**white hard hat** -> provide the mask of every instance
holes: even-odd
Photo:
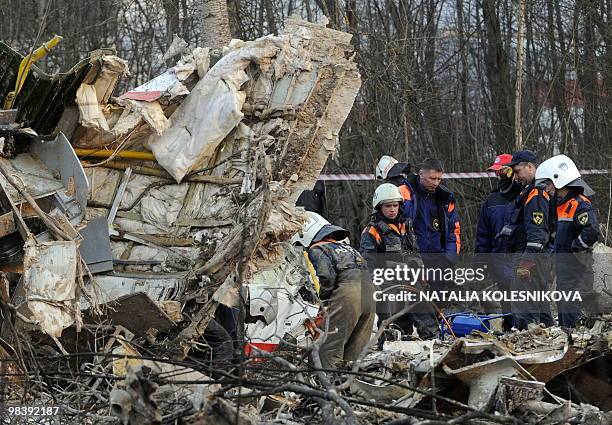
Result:
[[[309,247],[317,233],[325,226],[331,224],[327,220],[318,214],[310,211],[305,211],[308,218],[302,229],[302,231],[293,236],[290,243],[294,244],[298,243],[305,247]]]
[[[570,183],[581,177],[580,173],[572,159],[565,155],[558,155],[548,159],[540,164],[537,169],[535,179],[538,180],[543,180],[547,179],[552,181],[556,189],[560,189],[566,186]]]
[[[376,179],[386,179],[389,172],[398,161],[394,158],[387,155],[383,155],[380,159],[377,164],[375,172],[376,176]]]
[[[382,203],[391,202],[403,202],[403,197],[398,187],[393,184],[389,183],[384,183],[379,186],[375,191],[373,197],[373,208],[376,209],[376,207]]]

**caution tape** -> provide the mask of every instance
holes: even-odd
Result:
[[[318,180],[327,181],[344,181],[367,180],[375,180],[375,174],[321,174]],[[443,178],[445,179],[465,179],[488,178],[492,178],[496,175],[492,172],[459,172],[457,173],[444,173]],[[585,170],[579,171],[583,175],[604,174],[608,174],[610,170],[600,169],[593,169],[589,170]]]

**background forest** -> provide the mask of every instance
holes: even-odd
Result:
[[[221,46],[231,37],[249,40],[282,30],[284,19],[294,14],[310,21],[320,21],[327,15],[330,26],[351,33],[364,84],[340,136],[340,156],[326,165],[327,173],[373,173],[378,158],[386,153],[416,165],[426,157],[441,158],[447,171],[483,171],[497,154],[516,150],[516,122],[520,123],[523,147],[535,150],[542,159],[562,152],[572,157],[581,169],[610,169],[612,160],[612,0],[269,0],[188,0],[0,0],[0,39],[25,54],[57,33],[65,39],[39,66],[48,72],[66,71],[95,48],[112,48],[129,63],[130,76],[125,78],[117,94],[151,79],[169,65],[160,59],[176,33],[193,46]],[[371,210],[371,195],[377,183],[371,181],[327,182],[327,198],[330,220],[350,228],[355,242]],[[495,182],[484,179],[447,180],[446,184],[457,194],[465,248],[471,249],[480,204]],[[604,235],[609,244],[611,178],[610,174],[586,177],[597,193],[595,200]],[[522,79],[521,99],[516,103],[516,75]],[[517,48],[523,45],[523,67],[517,67]],[[519,31],[519,10],[524,9],[523,31]],[[516,117],[516,105],[520,103],[520,117]]]

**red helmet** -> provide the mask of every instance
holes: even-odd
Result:
[[[508,154],[499,154],[495,159],[493,163],[487,170],[488,171],[496,171],[510,163],[512,159],[512,155]]]

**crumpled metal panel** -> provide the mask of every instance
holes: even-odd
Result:
[[[72,198],[76,201],[75,207],[80,207],[80,215],[77,208],[70,214],[66,214],[70,217],[75,216],[79,216],[79,221],[84,215],[87,204],[87,200],[89,188],[89,183],[82,166],[74,150],[65,136],[60,132],[55,139],[50,141],[33,141],[30,146],[30,153],[43,162],[47,169],[51,172],[53,176],[57,176],[62,186],[62,193],[60,193],[68,208],[71,208]]]
[[[31,239],[26,242],[25,249],[23,287],[27,307],[44,333],[57,337],[61,336],[62,331],[74,323],[76,297],[76,282],[77,244],[73,241],[60,241],[36,243]]]
[[[186,275],[180,274],[164,276],[160,276],[142,275],[141,277],[136,274],[116,274],[114,275],[99,275],[95,277],[95,281],[98,291],[96,300],[98,304],[104,304],[118,299],[123,296],[130,295],[140,292],[146,293],[153,301],[160,301],[178,298],[184,292],[186,284]],[[80,303],[83,310],[89,308],[89,302],[82,297]]]
[[[21,91],[16,99],[14,107],[19,110],[17,120],[32,128],[39,134],[51,134],[61,117],[66,105],[74,104],[76,91],[87,75],[92,67],[96,65],[96,51],[91,58],[84,59],[66,73],[51,76],[45,73],[36,66],[32,66]],[[4,43],[0,41],[0,101],[3,101],[7,94],[15,88],[15,83],[19,66],[23,56]]]

